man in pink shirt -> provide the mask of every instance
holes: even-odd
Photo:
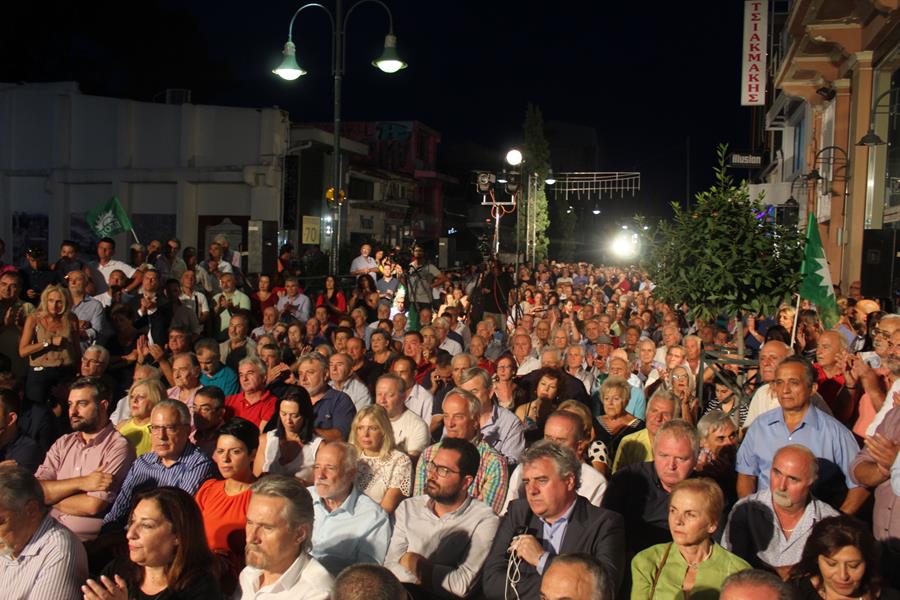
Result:
[[[59,438],[49,450],[44,461],[35,474],[43,489],[45,503],[52,508],[50,515],[72,531],[84,542],[97,537],[105,514],[113,502],[128,471],[135,459],[135,448],[118,432],[108,418],[109,392],[97,378],[83,377],[71,384],[68,400],[70,422],[73,432]]]

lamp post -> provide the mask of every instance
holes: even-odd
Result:
[[[343,76],[345,71],[346,33],[348,19],[355,9],[366,3],[373,3],[382,7],[388,15],[389,30],[385,38],[384,49],[381,57],[371,63],[385,73],[393,73],[406,68],[407,64],[400,59],[396,51],[396,39],[393,28],[393,16],[388,6],[380,0],[360,0],[351,5],[345,14],[343,10],[343,0],[336,0],[333,12],[320,3],[307,3],[296,10],[289,23],[288,39],[283,48],[283,59],[281,64],[272,72],[287,80],[294,80],[307,73],[296,61],[296,47],[292,39],[294,23],[299,13],[308,8],[320,8],[328,15],[332,33],[332,69],[334,93],[333,118],[333,156],[332,173],[333,231],[331,241],[332,250],[330,263],[331,273],[337,276],[339,267],[338,259],[343,221],[341,217],[342,204],[341,193],[341,146],[340,139],[341,117],[341,96]]]
[[[876,115],[881,114],[892,116],[900,114],[900,109],[897,108],[900,92],[900,88],[896,87],[892,87],[878,96],[873,102],[869,122],[869,128],[867,132],[859,141],[856,145],[870,147],[884,145],[887,143],[874,132]],[[879,112],[878,106],[887,95],[891,96],[887,109]]]

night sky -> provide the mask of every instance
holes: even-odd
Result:
[[[387,29],[386,14],[374,4],[360,6],[349,21],[343,120],[419,120],[443,133],[442,147],[474,142],[501,151],[519,141],[527,102],[540,106],[546,121],[564,121],[596,128],[606,170],[639,170],[644,178],[641,196],[624,210],[663,215],[669,202],[685,200],[685,137],[691,136],[691,186],[694,193],[710,185],[715,145],[726,141],[735,149],[749,149],[750,109],[740,107],[738,90],[742,5],[740,1],[646,2],[571,1],[567,2],[386,0],[393,11],[399,52],[411,66],[392,77],[369,65],[379,55]],[[149,100],[168,87],[192,88],[194,103],[285,107],[295,121],[330,121],[332,106],[328,20],[321,10],[304,10],[295,27],[298,60],[311,74],[291,83],[280,80],[269,72],[278,63],[290,17],[299,1],[232,2],[152,0],[138,4],[100,0],[89,2],[4,3],[0,20],[0,81],[78,80],[84,92]]]

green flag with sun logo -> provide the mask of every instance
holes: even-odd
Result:
[[[93,209],[86,214],[86,220],[88,225],[95,234],[100,238],[112,236],[127,231],[132,230],[133,226],[127,214],[123,208],[117,196],[113,196],[110,200]]]
[[[830,274],[830,269],[819,234],[815,216],[810,212],[808,224],[804,259],[801,269],[801,273],[803,277],[799,292],[801,297],[810,300],[816,305],[824,329],[832,329],[837,323],[840,316]]]

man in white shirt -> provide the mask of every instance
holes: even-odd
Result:
[[[245,559],[246,565],[239,577],[241,591],[233,596],[242,600],[328,600],[333,586],[333,578],[323,566],[309,555],[313,531],[314,511],[311,495],[297,478],[279,475],[269,475],[253,484],[251,497],[247,510]]]
[[[530,335],[524,333],[520,333],[513,336],[512,347],[512,353],[516,361],[517,367],[517,376],[521,377],[528,374],[537,369],[541,368],[541,362],[532,353],[532,344]]]
[[[590,441],[584,438],[583,423],[575,413],[564,411],[556,411],[548,417],[544,427],[544,439],[554,442],[571,449],[577,456],[581,464],[581,470],[580,483],[577,492],[595,506],[600,506],[607,487],[607,481],[603,475],[582,459]],[[503,515],[512,501],[519,498],[524,490],[522,483],[522,466],[518,465],[511,475],[508,494],[503,510]]]
[[[438,348],[442,349],[448,352],[451,356],[455,356],[463,351],[462,345],[448,336],[450,325],[447,319],[442,316],[432,321],[432,326],[437,336],[437,340]]]
[[[110,238],[103,238],[98,242],[97,249],[98,261],[90,263],[92,290],[89,286],[88,292],[92,295],[102,294],[107,291],[110,274],[115,270],[121,270],[131,281],[125,289],[130,292],[141,284],[141,276],[135,277],[137,271],[126,263],[112,258],[115,251],[115,241]]]
[[[351,399],[358,412],[362,408],[372,403],[372,397],[367,387],[352,370],[353,360],[345,353],[336,353],[329,358],[329,374],[331,387],[348,395]]]
[[[476,447],[466,440],[449,438],[444,441],[426,469],[427,481],[423,494],[403,501],[397,508],[394,530],[384,563],[402,582],[419,586],[428,593],[438,596],[467,597],[479,582],[478,578],[500,520],[485,503],[470,497],[467,492],[478,471],[481,459]]]
[[[746,418],[741,428],[745,430],[762,414],[780,406],[776,393],[770,386],[775,377],[777,366],[786,358],[793,353],[790,347],[782,341],[772,340],[763,345],[759,353],[759,372],[760,378],[763,383],[756,391],[751,399]],[[832,411],[818,393],[814,393],[810,402],[819,409],[831,415]]]
[[[434,428],[436,419],[440,424],[440,415],[434,415],[434,399],[432,394],[424,387],[416,382],[416,365],[413,357],[403,356],[395,359],[390,368],[391,373],[398,375],[404,381],[405,397],[405,406],[425,421],[430,424],[430,428]]]
[[[396,445],[398,449],[406,453],[412,458],[417,457],[430,442],[430,438],[428,425],[418,416],[406,407],[404,400],[406,391],[404,381],[398,374],[391,373],[380,376],[377,381],[375,389],[375,402],[385,409],[391,422]]]
[[[367,244],[363,244],[360,249],[360,255],[353,260],[350,267],[350,274],[356,277],[363,275],[369,275],[375,281],[377,276],[378,268],[377,262],[370,256],[371,252],[371,245]]]

